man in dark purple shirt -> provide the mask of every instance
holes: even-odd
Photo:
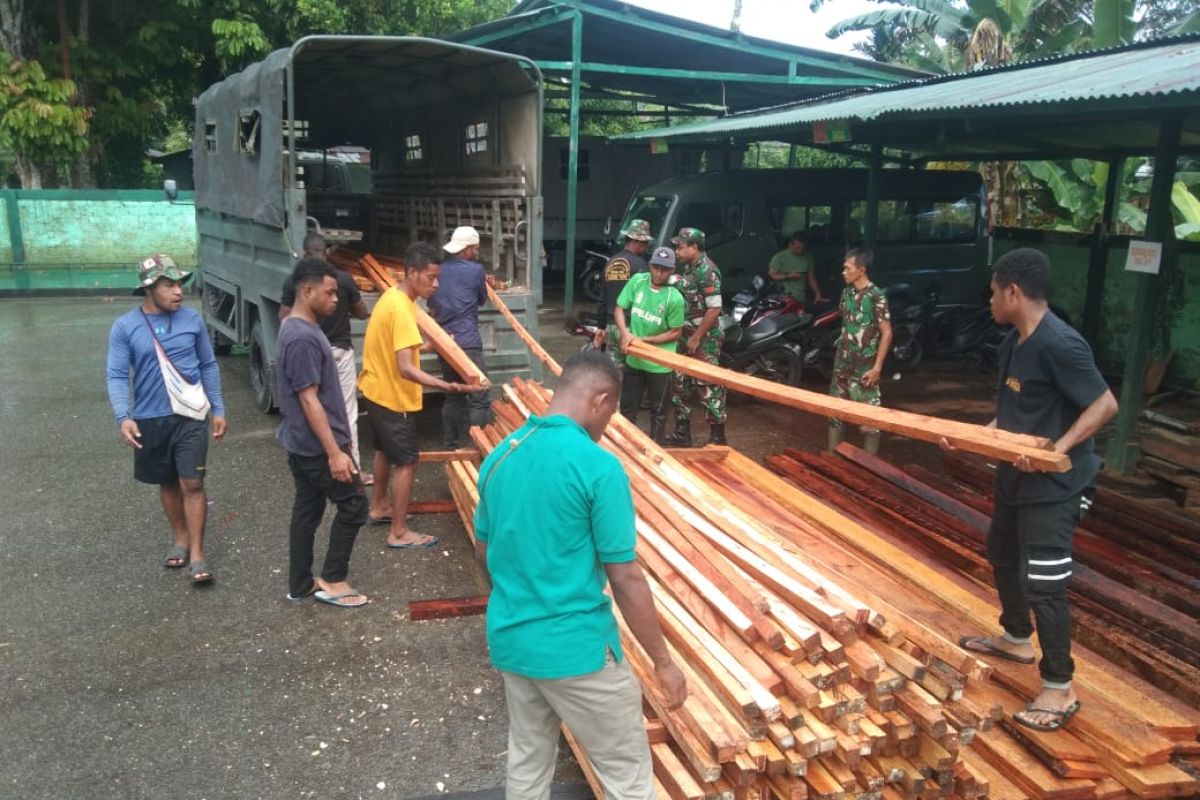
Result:
[[[484,267],[477,261],[480,251],[479,234],[472,226],[456,228],[450,240],[443,248],[447,256],[442,262],[438,288],[428,301],[430,313],[439,324],[480,368],[484,368],[483,344],[479,328],[479,308],[488,301]],[[492,420],[489,392],[482,391],[468,394],[445,394],[442,411],[444,447],[455,450],[466,441],[469,427],[489,424]],[[439,358],[444,380],[454,383],[467,383],[465,377],[459,375],[445,359]]]

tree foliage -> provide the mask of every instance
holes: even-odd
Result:
[[[66,166],[87,148],[88,111],[72,102],[76,92],[76,86],[69,79],[48,79],[39,62],[14,59],[5,53],[0,53],[0,143],[17,155],[20,172],[29,169],[25,164],[49,164],[55,166]],[[35,174],[28,180],[36,186],[39,182]]]
[[[23,0],[4,0],[5,14],[1,42],[8,57],[4,67],[15,60],[28,65],[20,79],[39,89],[27,111],[40,102],[54,106],[55,114],[39,117],[39,131],[56,121],[55,135],[7,141],[16,155],[24,155],[63,184],[92,173],[101,185],[127,185],[143,174],[144,151],[151,146],[161,146],[169,131],[192,126],[192,99],[208,85],[262,57],[266,53],[311,34],[441,35],[506,14],[514,0],[161,0],[152,4],[143,0],[63,0],[33,3],[22,9]],[[57,11],[63,4],[67,21],[65,49]],[[81,154],[94,170],[75,169]],[[24,11],[15,19],[6,12],[11,6]],[[61,82],[69,70],[71,82]]]

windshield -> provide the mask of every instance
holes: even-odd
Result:
[[[656,241],[660,240],[663,227],[667,220],[670,210],[676,199],[675,195],[658,196],[642,195],[636,197],[631,203],[622,221],[620,228],[615,233],[618,239],[621,231],[625,231],[633,220],[639,219],[649,222],[652,236]]]

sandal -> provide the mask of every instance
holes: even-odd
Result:
[[[193,585],[205,585],[213,582],[215,577],[213,573],[207,566],[204,559],[192,561],[189,565],[188,570],[188,574],[192,581]]]
[[[187,565],[189,558],[189,550],[187,546],[179,545],[172,545],[169,549],[164,561],[164,567],[171,569],[178,569]]]
[[[1013,714],[1012,718],[1016,723],[1035,730],[1046,732],[1052,732],[1061,729],[1080,709],[1080,701],[1076,701],[1062,709],[1038,708],[1032,707],[1032,703],[1028,704],[1024,711]],[[1034,721],[1021,716],[1025,713],[1035,713],[1048,714],[1052,716],[1051,722],[1043,723]]]
[[[1029,665],[1035,662],[1034,657],[1016,655],[995,646],[987,637],[977,636],[968,636],[960,638],[958,645],[969,652],[992,656],[1012,661],[1021,664]]]
[[[314,593],[314,599],[318,602],[342,608],[350,609],[365,606],[370,601],[356,602],[345,602],[351,598],[363,598],[364,596],[356,590],[351,589],[349,591],[337,594],[332,594],[323,590],[320,590]]]
[[[387,543],[388,549],[408,549],[431,548],[439,542],[439,537],[427,534],[425,539],[417,542],[401,543]]]

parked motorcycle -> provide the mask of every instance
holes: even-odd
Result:
[[[800,385],[806,365],[806,354],[811,350],[814,360],[822,350],[820,334],[831,324],[828,311],[821,310],[819,318],[823,321],[819,329],[814,329],[814,314],[806,308],[806,304],[787,295],[781,284],[759,275],[753,278],[749,289],[733,296],[730,314],[723,316],[724,342],[721,355],[722,366],[750,375],[793,386]]]
[[[586,342],[580,347],[581,352],[595,350],[595,341],[597,334],[604,330],[599,324],[599,316],[593,312],[580,311],[575,317],[571,317],[564,320],[564,328],[570,336],[582,337],[586,338]]]

